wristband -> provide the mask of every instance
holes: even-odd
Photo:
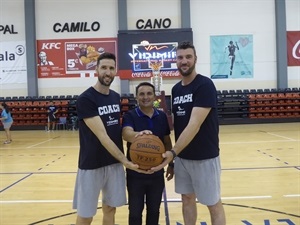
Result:
[[[169,150],[172,154],[173,155],[173,159],[177,157],[177,156],[176,152],[172,149],[170,150]]]

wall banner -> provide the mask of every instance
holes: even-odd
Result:
[[[211,36],[210,39],[211,68],[211,79],[230,79],[249,78],[253,78],[253,35],[222,35],[220,36]]]
[[[300,66],[300,31],[288,31],[287,34],[287,48],[288,66]]]
[[[0,75],[0,84],[6,84],[27,83],[27,69],[26,60],[25,41],[15,41],[13,42],[0,42],[0,70],[1,68]]]
[[[110,52],[116,54],[117,58],[117,38],[98,38],[96,39],[67,39],[45,40],[38,40],[37,45],[38,53],[37,51],[38,65],[38,78],[50,78],[83,77],[90,77],[95,76],[95,70],[98,56],[105,52]]]

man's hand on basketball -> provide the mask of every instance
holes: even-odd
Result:
[[[124,162],[124,166],[129,169],[133,170],[137,172],[147,174],[151,174],[155,172],[151,170],[146,170],[148,171],[140,169],[139,168],[138,164],[134,164],[133,162],[129,161],[125,163]]]
[[[166,152],[162,154],[162,156],[164,159],[164,161],[159,165],[155,167],[152,167],[151,170],[155,172],[160,170],[166,166],[172,161],[174,157],[171,151],[166,151]]]
[[[139,132],[134,136],[136,137],[144,135],[144,134],[149,135],[147,134],[152,134],[152,131],[148,130],[144,130]]]

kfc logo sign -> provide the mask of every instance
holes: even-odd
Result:
[[[46,49],[60,49],[61,43],[57,42],[59,43],[43,43],[41,49],[45,50]]]
[[[288,31],[287,34],[287,46],[288,54],[287,52],[288,60],[288,66],[300,66],[300,31]]]

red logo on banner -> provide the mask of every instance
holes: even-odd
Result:
[[[287,46],[288,66],[300,66],[300,31],[288,31],[287,34]]]

